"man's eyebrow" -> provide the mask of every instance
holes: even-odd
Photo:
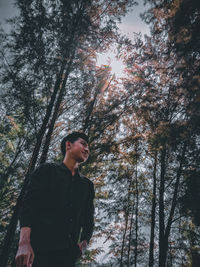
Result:
[[[80,141],[86,145],[88,145],[88,143],[84,140],[82,140]]]

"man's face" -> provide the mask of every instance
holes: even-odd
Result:
[[[79,163],[85,162],[88,158],[89,154],[89,150],[87,142],[83,139],[82,138],[78,138],[74,143],[67,142],[67,152],[69,152],[71,157],[77,161]]]

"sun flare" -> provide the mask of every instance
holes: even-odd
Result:
[[[108,51],[110,52],[99,54],[98,53],[97,60],[97,66],[106,65],[110,66],[111,68],[111,73],[116,76],[115,77],[119,79],[119,78],[123,78],[125,75],[124,71],[125,67],[121,59],[117,59],[115,53],[112,51]]]

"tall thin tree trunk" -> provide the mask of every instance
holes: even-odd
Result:
[[[128,226],[128,222],[129,214],[130,213],[126,214],[125,222],[125,226],[122,242],[121,252],[120,263],[120,267],[123,267],[123,260],[124,252],[125,240]]]
[[[153,267],[154,265],[154,247],[155,229],[155,221],[156,203],[156,185],[157,187],[156,178],[157,160],[157,152],[154,159],[153,182],[153,192],[152,203],[151,220],[151,229],[150,240],[149,257],[149,267]]]
[[[74,56],[75,50],[74,48],[74,52],[68,65],[67,69],[65,73],[65,76],[62,82],[61,83],[61,89],[58,96],[53,113],[52,118],[49,124],[49,128],[48,132],[46,136],[45,142],[43,148],[42,154],[40,159],[40,163],[44,163],[46,160],[52,135],[55,123],[58,116],[60,106],[63,99],[63,96],[65,91],[65,87],[68,77],[70,73],[70,70]]]
[[[173,218],[177,202],[178,191],[182,169],[183,163],[185,158],[186,146],[186,142],[183,146],[182,154],[181,155],[179,168],[177,172],[176,180],[174,190],[172,202],[169,217],[167,223],[166,229],[164,231],[164,235],[160,241],[159,239],[159,249],[160,247],[159,254],[159,267],[165,267],[166,263],[168,247],[168,243],[171,227],[173,220]],[[161,165],[162,163],[162,158],[161,160]],[[162,172],[162,169],[161,170]]]
[[[120,267],[123,267],[123,259],[124,251],[125,241],[128,225],[129,213],[130,197],[131,192],[130,194],[131,188],[132,180],[131,178],[128,190],[128,194],[127,207],[127,211],[126,209],[125,214],[126,212],[125,217],[126,215],[125,220],[125,227],[123,237],[121,251],[120,263]]]
[[[129,241],[128,245],[128,249],[127,262],[127,267],[131,266],[130,265],[130,257],[131,247],[132,235],[133,223],[134,209],[134,205],[132,210],[131,217],[130,225],[129,234],[129,238],[128,242]]]
[[[164,211],[164,198],[165,182],[165,178],[166,166],[165,162],[166,158],[166,149],[165,146],[161,152],[161,165],[160,184],[159,203],[159,267],[165,267],[165,260],[166,256],[165,253],[165,237],[164,235],[165,229],[164,218],[165,220]]]
[[[127,262],[127,267],[131,266],[130,265],[130,255],[131,249],[132,233],[133,225],[134,209],[134,202],[132,205],[132,209],[130,222],[129,237],[128,249]],[[133,175],[132,177],[132,190],[133,188]]]
[[[81,20],[81,16],[84,10],[84,8],[81,4],[81,6],[74,22],[74,31],[72,31],[72,34],[70,38],[69,45],[69,50],[73,44],[73,48],[71,48],[72,51],[70,56],[67,50],[67,55],[64,56],[67,58],[69,57],[69,61],[67,65],[67,69],[64,73],[64,69],[62,75],[64,74],[64,78],[63,80],[61,75],[61,77],[59,87],[60,85],[60,89],[58,97],[56,102],[51,121],[50,121],[48,133],[47,133],[45,141],[43,148],[42,154],[40,158],[40,163],[44,163],[46,160],[53,131],[56,120],[58,116],[60,106],[63,99],[64,94],[65,90],[65,86],[71,70],[70,71],[74,58],[74,57],[78,43],[78,42],[77,38],[80,37],[75,35],[75,34]]]
[[[135,173],[136,187],[136,202],[135,217],[136,217],[135,224],[135,250],[134,248],[135,253],[134,262],[134,266],[137,267],[137,263],[138,249],[138,214],[139,200],[138,183],[138,179],[137,162],[137,157],[136,159],[136,169]],[[136,154],[137,152],[137,147],[136,149]]]
[[[168,248],[168,242],[170,234],[171,227],[173,220],[173,218],[175,210],[177,203],[178,190],[180,182],[180,178],[181,176],[183,163],[185,158],[186,146],[187,146],[186,143],[183,146],[183,148],[180,160],[180,164],[177,172],[176,179],[173,196],[170,212],[167,224],[165,231],[164,241],[164,245],[163,250],[164,248],[163,257],[163,265],[166,261]]]
[[[46,131],[47,125],[50,119],[55,101],[56,101],[56,96],[57,96],[60,85],[61,80],[63,75],[66,64],[67,63],[63,63],[59,74],[56,81],[53,94],[52,93],[51,99],[47,108],[45,116],[43,120],[43,122],[39,132],[37,136],[37,141],[32,155],[28,169],[28,173],[32,172],[35,167],[37,160],[40,148],[41,148],[42,141]]]
[[[86,117],[83,124],[83,130],[85,133],[86,129],[89,130],[88,128],[89,124],[89,121],[93,111],[95,103],[96,103],[98,95],[101,93],[102,87],[99,85],[101,84],[99,84],[94,94],[93,99],[90,104],[87,111]],[[111,78],[106,88],[104,89],[106,90],[108,89],[113,79],[114,78]]]

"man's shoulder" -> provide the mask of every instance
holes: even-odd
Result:
[[[51,174],[54,170],[54,168],[55,170],[57,165],[58,167],[58,164],[51,162],[47,162],[43,163],[36,167],[32,173],[29,175],[34,176],[43,175],[47,174]]]
[[[93,182],[88,178],[84,175],[83,176],[80,172],[80,176],[83,182],[84,181],[86,183],[93,185]]]
[[[95,195],[95,190],[93,182],[88,178],[85,176],[81,174],[80,174],[82,181],[85,183],[86,187],[91,199],[94,199]]]
[[[59,165],[56,163],[50,162],[46,162],[41,164],[34,170],[49,170],[50,168],[50,170],[54,168],[57,168],[55,167]]]

